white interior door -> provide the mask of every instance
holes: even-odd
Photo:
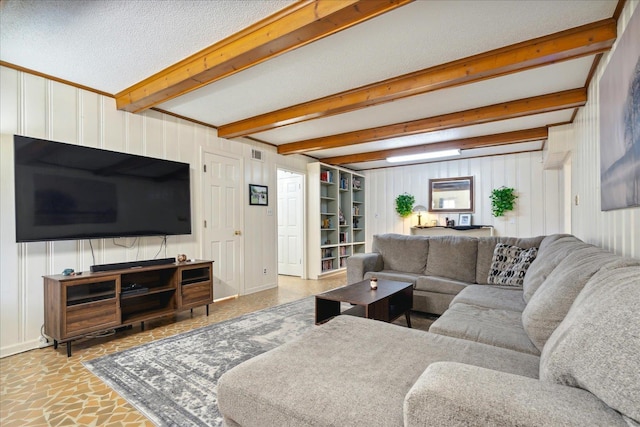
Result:
[[[242,175],[240,159],[227,157],[205,152],[204,157],[205,168],[203,181],[204,203],[205,234],[203,253],[206,259],[214,259],[214,298],[219,299],[242,294],[244,289],[241,256],[243,247],[242,226]]]
[[[278,170],[278,262],[278,274],[302,277],[303,237],[303,202],[302,191],[303,179],[302,175],[281,170]]]

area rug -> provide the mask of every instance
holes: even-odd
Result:
[[[84,362],[85,367],[106,383],[154,423],[160,426],[219,426],[223,422],[217,406],[217,381],[223,373],[246,360],[265,352],[301,335],[314,325],[314,296],[263,310],[173,336],[89,361]]]

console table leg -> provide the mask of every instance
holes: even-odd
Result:
[[[67,357],[71,357],[71,341],[69,341],[66,343]]]
[[[209,316],[209,304],[207,304],[206,307],[206,316]]]
[[[407,310],[405,313],[406,322],[408,327],[408,328],[412,328],[411,323],[410,314],[410,310]]]
[[[58,341],[54,339],[54,350],[58,348]]]
[[[144,331],[145,329],[145,327],[144,322],[141,322],[141,331]]]

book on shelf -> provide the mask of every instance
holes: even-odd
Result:
[[[340,232],[342,233],[339,233],[339,242],[342,243],[348,243],[348,233],[344,232]]]
[[[325,182],[329,182],[332,183],[333,181],[333,172],[328,170],[326,171],[321,171],[320,174],[320,180]]]
[[[322,271],[326,271],[334,269],[333,268],[333,261],[331,260],[324,260],[326,261],[322,261]]]
[[[347,178],[341,178],[340,181],[340,189],[345,190],[347,190],[349,185],[349,179]]]

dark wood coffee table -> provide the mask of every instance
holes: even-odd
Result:
[[[388,322],[392,322],[404,313],[408,327],[411,328],[410,314],[413,298],[413,285],[409,283],[378,279],[378,286],[376,290],[371,289],[369,279],[364,281],[338,288],[316,296],[316,324],[322,323],[337,315],[343,314],[354,315]],[[341,302],[352,303],[353,307],[341,313]]]

